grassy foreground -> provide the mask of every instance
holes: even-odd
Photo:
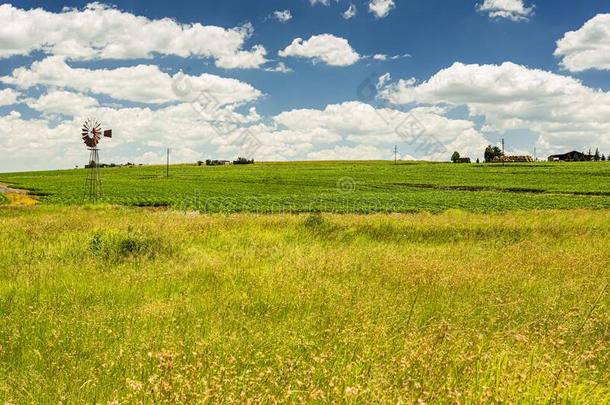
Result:
[[[0,402],[158,402],[309,401],[466,403],[491,401],[600,403],[610,401],[610,250],[610,212],[581,210],[480,215],[452,211],[439,215],[308,216],[203,215],[106,207],[0,209],[0,395]]]
[[[411,212],[442,212],[448,209],[458,209],[474,212],[499,212],[515,210],[563,209],[582,208],[610,208],[610,162],[516,164],[510,165],[481,164],[461,165],[416,162],[395,164],[379,161],[375,162],[306,162],[260,163],[250,166],[229,166],[211,167],[188,165],[172,166],[170,178],[165,177],[165,167],[146,166],[102,169],[104,189],[104,202],[132,206],[166,206],[209,213],[228,212],[279,213],[324,212],[328,213]],[[83,169],[46,172],[0,174],[0,182],[31,191],[40,196],[43,203],[62,205],[82,205],[85,197],[84,187],[87,174]]]

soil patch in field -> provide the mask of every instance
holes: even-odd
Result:
[[[0,193],[6,196],[9,201],[8,206],[32,206],[38,204],[38,200],[31,196],[24,190],[14,189],[0,183]]]

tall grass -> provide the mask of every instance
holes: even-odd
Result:
[[[0,209],[0,385],[0,400],[11,402],[248,402],[308,401],[469,403],[476,402],[531,402],[598,403],[610,401],[610,299],[607,286],[610,275],[610,211],[541,212],[480,215],[453,211],[437,215],[308,216],[202,215],[164,211],[143,211],[109,207],[61,208],[39,207],[19,210]]]

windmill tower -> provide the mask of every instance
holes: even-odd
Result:
[[[91,202],[97,202],[103,195],[101,174],[100,167],[99,151],[98,147],[102,134],[101,124],[94,116],[86,119],[83,125],[81,134],[82,138],[90,153],[87,168],[87,178],[85,186],[85,195],[89,198]],[[112,130],[107,130],[103,132],[103,137],[112,138]]]

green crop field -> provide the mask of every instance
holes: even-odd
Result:
[[[321,162],[313,163],[276,163],[223,167],[174,166],[168,179],[162,167],[103,168],[105,199],[90,205],[84,197],[85,170],[0,174],[0,183],[31,192],[39,201],[9,189],[10,202],[0,209],[0,403],[559,403],[610,403],[610,172],[610,163],[491,165],[367,162]]]
[[[207,212],[327,212],[344,213],[375,212],[440,212],[453,208],[476,212],[489,212],[536,209],[604,208],[610,207],[610,163],[534,164],[494,165],[462,165],[419,163],[402,163],[396,166],[389,162],[309,162],[305,163],[260,163],[252,166],[202,167],[182,165],[171,167],[171,177],[165,178],[165,167],[102,168],[105,202],[133,206],[167,206],[179,209]],[[57,204],[83,204],[86,174],[84,169],[52,172],[0,174],[0,182],[29,190],[40,196],[43,202]]]

